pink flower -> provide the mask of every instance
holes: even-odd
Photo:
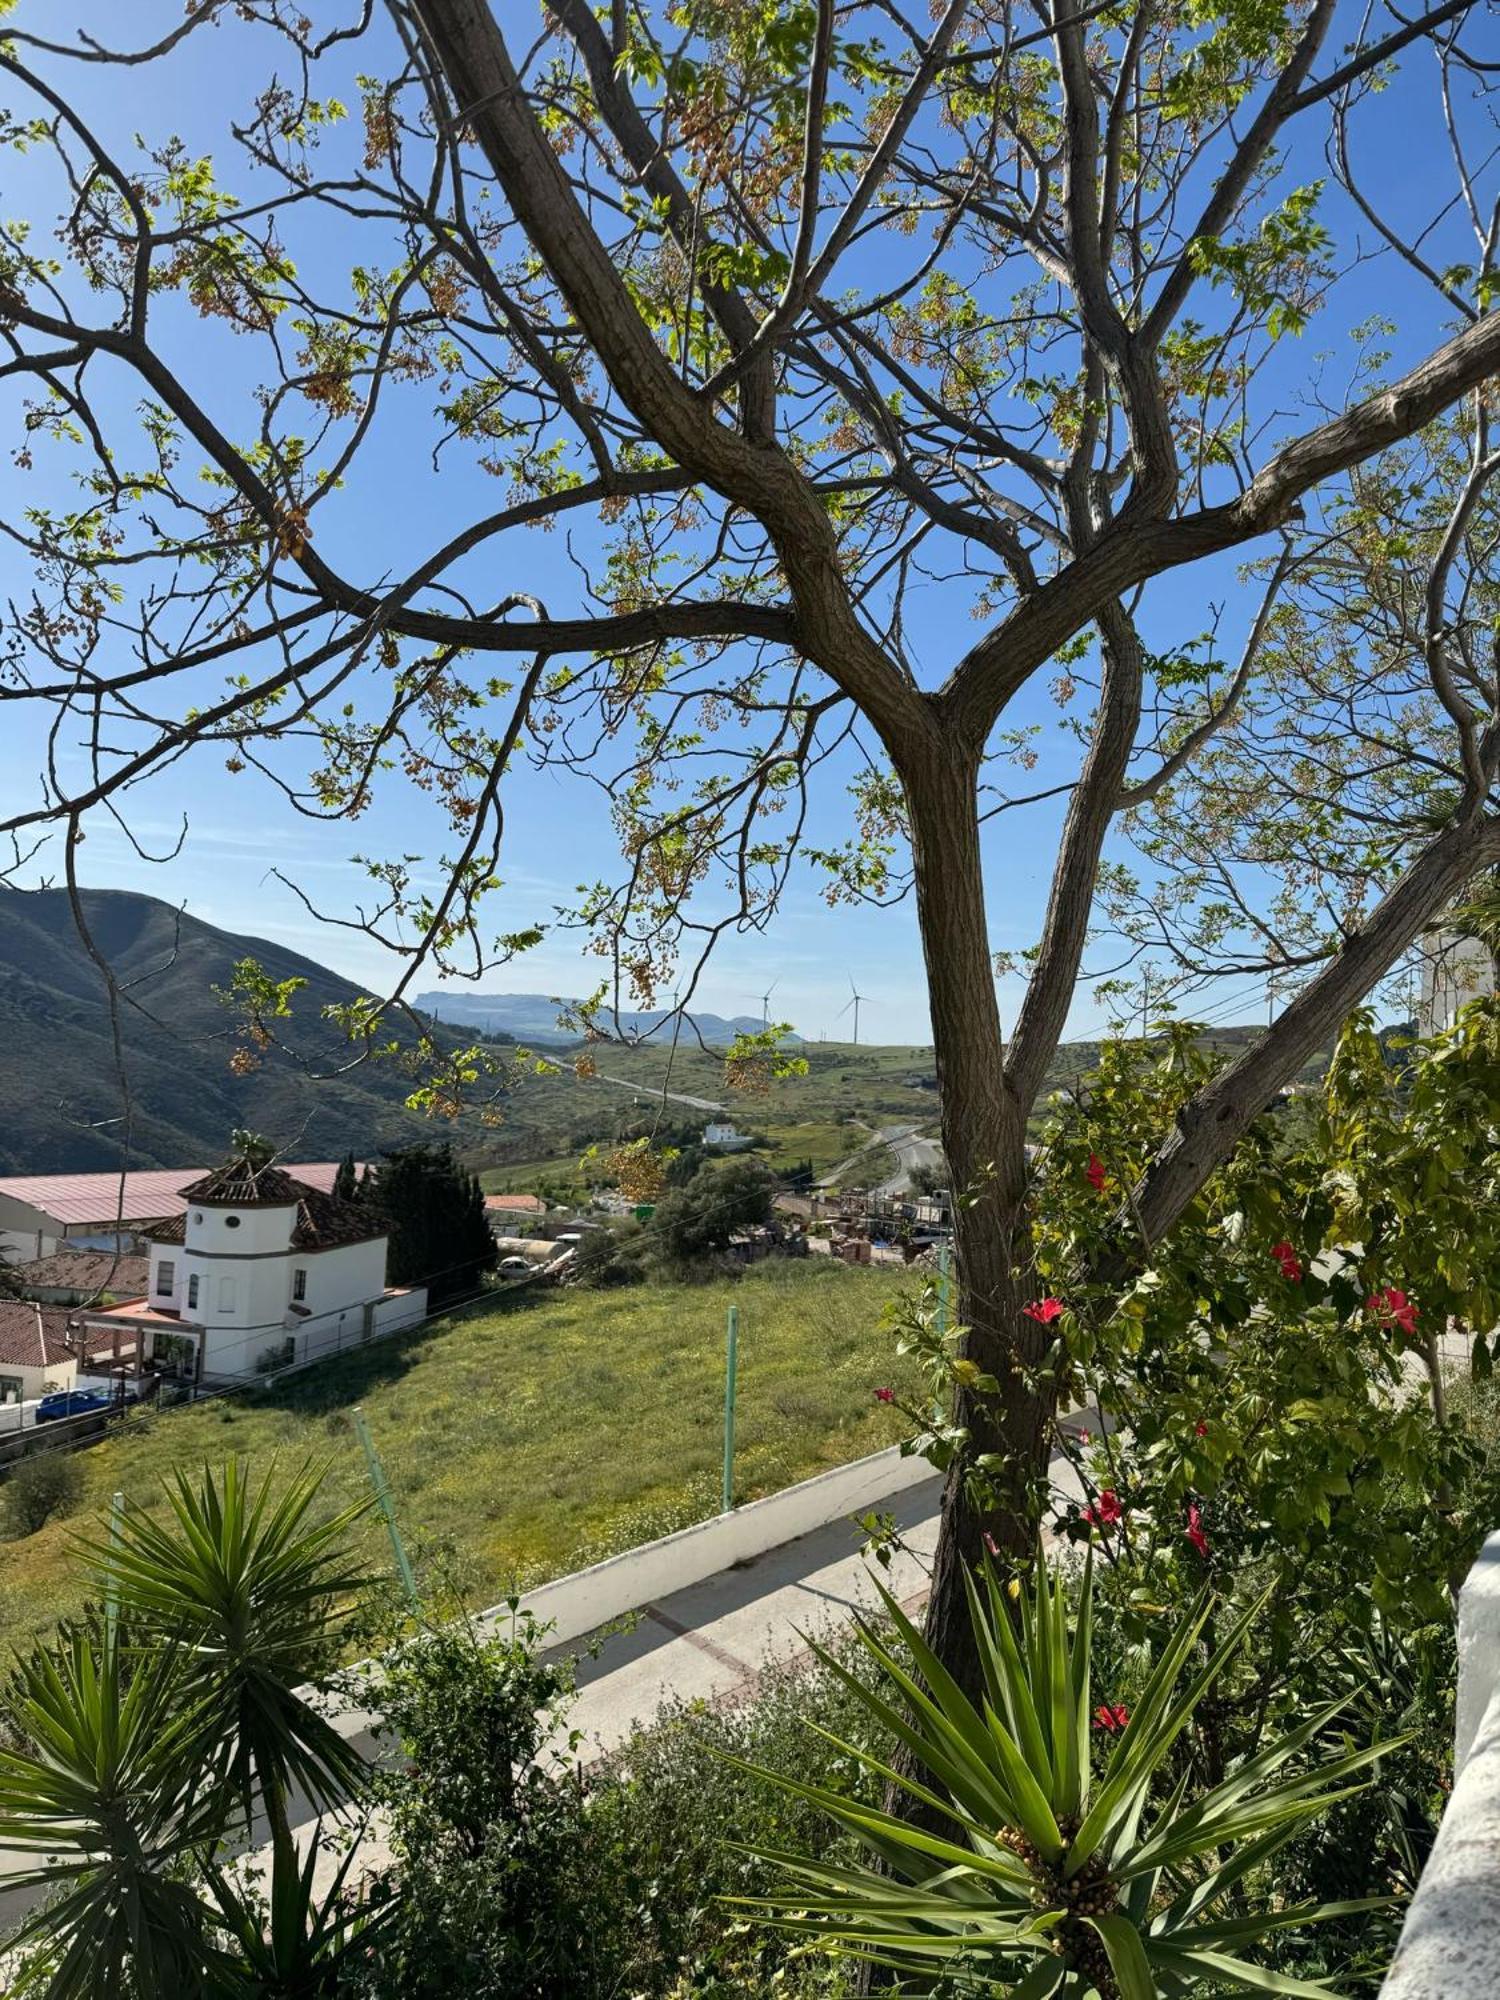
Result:
[[[1095,1504],[1084,1509],[1082,1518],[1090,1524],[1108,1528],[1118,1524],[1123,1518],[1124,1509],[1115,1490],[1110,1487],[1101,1491]]]
[[[1203,1530],[1201,1510],[1196,1502],[1190,1502],[1187,1511],[1187,1527],[1185,1531],[1186,1537],[1198,1555],[1206,1561],[1209,1555],[1209,1543]]]
[[[1055,1297],[1049,1296],[1040,1300],[1029,1303],[1023,1309],[1024,1314],[1044,1326],[1049,1325],[1063,1314],[1065,1308],[1063,1303]]]
[[[1088,1428],[1082,1428],[1078,1433],[1078,1439],[1080,1443],[1085,1446],[1089,1445],[1092,1440],[1092,1433]]]
[[[1097,1192],[1103,1193],[1108,1179],[1107,1171],[1101,1158],[1095,1153],[1091,1153],[1085,1173],[1085,1177]]]
[[[1200,1419],[1195,1424],[1194,1431],[1194,1435],[1199,1438],[1206,1437],[1208,1430],[1207,1423]]]
[[[1094,1727],[1111,1734],[1124,1729],[1129,1723],[1129,1710],[1122,1705],[1100,1704],[1094,1712]]]
[[[875,1400],[887,1404],[894,1402],[894,1390],[889,1387],[879,1387],[874,1390]]]
[[[1290,1241],[1283,1240],[1272,1246],[1271,1255],[1277,1262],[1284,1278],[1292,1282],[1300,1281],[1303,1275],[1303,1267]]]
[[[1415,1336],[1418,1310],[1401,1289],[1386,1287],[1366,1299],[1366,1310],[1377,1316],[1385,1327],[1398,1327],[1409,1335]]]
[[[1000,1554],[999,1546],[990,1532],[984,1531],[983,1540],[985,1548],[992,1557],[998,1558]]]

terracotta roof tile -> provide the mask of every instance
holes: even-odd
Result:
[[[388,1221],[361,1203],[345,1202],[320,1188],[289,1175],[282,1175],[287,1191],[276,1205],[286,1206],[296,1201],[298,1213],[292,1231],[292,1247],[315,1250],[382,1238],[390,1233]],[[185,1243],[186,1217],[185,1212],[150,1230],[151,1242],[160,1245],[179,1245]]]
[[[64,1306],[40,1305],[30,1301],[0,1299],[0,1365],[10,1364],[31,1367],[50,1367],[74,1358],[66,1340],[66,1327],[72,1309]]]
[[[143,1257],[106,1251],[66,1250],[10,1268],[23,1290],[68,1289],[90,1293],[106,1290],[119,1298],[138,1294],[146,1288],[149,1262]]]

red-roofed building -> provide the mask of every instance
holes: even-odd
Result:
[[[370,1208],[331,1193],[334,1166],[327,1169],[328,1188],[284,1167],[239,1159],[192,1179],[178,1175],[177,1213],[147,1226],[149,1272],[145,1295],[113,1306],[84,1308],[79,1316],[94,1337],[139,1340],[148,1361],[205,1381],[247,1380],[275,1368],[303,1364],[413,1323],[426,1315],[426,1288],[387,1289],[385,1282],[388,1228]]]
[[[485,1209],[492,1215],[506,1216],[511,1215],[541,1216],[547,1212],[547,1203],[538,1195],[523,1193],[498,1193],[485,1195]]]
[[[32,1400],[50,1389],[105,1385],[114,1375],[137,1375],[138,1335],[132,1330],[88,1331],[69,1307],[0,1297],[0,1406]]]
[[[208,1173],[206,1168],[189,1166],[175,1169],[0,1177],[0,1260],[23,1263],[53,1255],[60,1247],[137,1250],[143,1248],[153,1225],[181,1215],[187,1206],[183,1189]],[[331,1194],[339,1167],[337,1162],[295,1163],[291,1168],[303,1182],[326,1194]]]

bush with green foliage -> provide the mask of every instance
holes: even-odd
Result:
[[[72,1453],[54,1446],[18,1459],[6,1473],[0,1495],[3,1505],[6,1536],[17,1540],[35,1533],[57,1514],[67,1513],[77,1502],[82,1486],[81,1472]]]
[[[762,1161],[740,1155],[720,1165],[703,1165],[685,1186],[668,1189],[658,1201],[652,1221],[652,1234],[661,1260],[680,1269],[690,1269],[726,1249],[735,1233],[770,1222],[777,1181]]]
[[[621,1942],[612,1913],[614,1877],[596,1874],[588,1833],[585,1796],[562,1724],[571,1683],[567,1669],[538,1658],[539,1629],[513,1606],[510,1626],[483,1636],[463,1621],[404,1639],[374,1670],[363,1696],[382,1712],[376,1735],[395,1737],[403,1755],[376,1778],[376,1793],[386,1813],[401,1891],[400,1909],[359,1990],[377,2000],[463,1995],[469,2000],[562,2000],[611,1990]]]
[[[638,1224],[628,1223],[617,1226],[607,1226],[585,1231],[573,1254],[570,1275],[578,1284],[597,1289],[606,1289],[640,1282],[645,1276],[649,1244]]]

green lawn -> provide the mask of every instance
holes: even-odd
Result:
[[[309,1458],[330,1463],[329,1493],[340,1504],[369,1492],[349,1412],[362,1404],[390,1480],[404,1533],[429,1552],[450,1551],[469,1599],[476,1606],[716,1512],[720,1475],[725,1308],[732,1297],[739,1307],[738,1497],[746,1500],[895,1441],[903,1423],[872,1391],[886,1381],[917,1389],[895,1358],[881,1309],[906,1278],[887,1270],[859,1270],[818,1260],[761,1264],[733,1286],[644,1286],[608,1293],[569,1291],[440,1321],[317,1368],[260,1394],[139,1418],[108,1443],[76,1455],[85,1489],[76,1511],[23,1540],[0,1543],[0,1640],[18,1644],[83,1601],[68,1545],[119,1489],[137,1504],[156,1505],[165,1472],[238,1452],[292,1469]],[[363,1533],[370,1560],[389,1562],[384,1535],[373,1519]]]

